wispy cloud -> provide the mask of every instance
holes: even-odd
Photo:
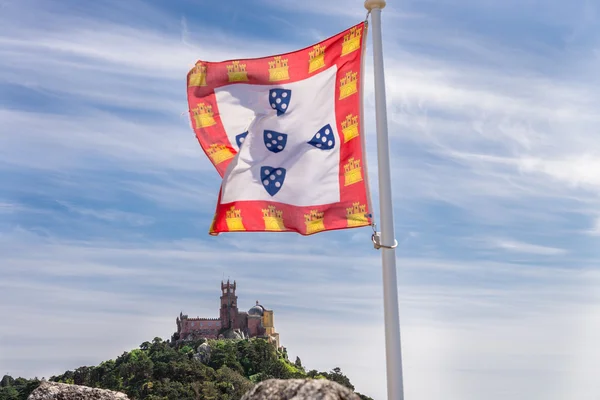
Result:
[[[108,209],[99,209],[79,207],[66,202],[58,201],[59,204],[67,208],[69,212],[84,216],[88,216],[97,219],[109,222],[122,222],[136,226],[143,226],[152,224],[154,220],[153,218],[136,213],[130,212],[125,212],[120,210]]]
[[[498,238],[491,238],[484,241],[492,247],[502,249],[511,252],[544,255],[560,255],[568,253],[565,249],[543,246],[517,241]]]
[[[21,209],[21,206],[17,204],[5,202],[0,202],[0,213],[12,213],[17,211]]]
[[[597,217],[593,224],[592,228],[588,230],[588,234],[589,233],[593,235],[600,236],[600,217]]]

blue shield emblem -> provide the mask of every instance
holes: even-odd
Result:
[[[271,106],[271,108],[277,111],[277,116],[283,115],[289,108],[291,96],[291,90],[287,89],[271,89],[269,92],[269,103]]]
[[[247,130],[246,132],[242,133],[237,135],[235,139],[236,139],[236,141],[238,148],[241,148],[242,145],[245,140],[245,139],[248,134]]]
[[[334,134],[333,130],[329,124],[327,124],[316,133],[311,140],[307,143],[319,149],[324,150],[329,150],[335,147],[335,143],[336,143]]]
[[[286,174],[286,168],[276,168],[265,166],[261,167],[261,181],[263,186],[268,193],[272,196],[278,193],[283,186]]]
[[[285,148],[287,141],[287,134],[280,133],[275,131],[265,130],[263,136],[265,145],[268,150],[274,153],[281,152]]]

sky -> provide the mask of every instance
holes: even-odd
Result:
[[[359,391],[377,399],[386,399],[384,328],[380,253],[372,247],[370,227],[306,236],[294,234],[208,234],[221,180],[195,139],[187,114],[185,78],[195,61],[265,56],[306,47],[362,21],[366,14],[361,0],[233,0],[218,2],[199,0],[152,1],[0,0],[0,374],[46,377],[114,358],[154,337],[171,338],[177,314],[217,318],[221,279],[237,280],[240,308],[250,308],[256,300],[275,312],[275,325],[292,359],[298,356],[309,369],[329,370],[339,366]],[[599,5],[591,1],[389,0],[382,14],[397,257],[405,395],[408,400],[597,399],[600,394],[600,346],[600,155],[599,124],[600,76]],[[373,85],[372,45],[369,38],[365,71],[365,126],[369,176],[374,202],[378,201]]]

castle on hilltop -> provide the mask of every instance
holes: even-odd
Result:
[[[240,312],[237,305],[236,282],[231,283],[228,279],[227,283],[221,281],[220,318],[190,318],[182,313],[176,318],[177,330],[176,336],[180,340],[190,340],[204,338],[210,339],[229,338],[240,338],[261,337],[275,343],[276,347],[280,348],[279,336],[274,327],[273,310],[268,310],[257,302],[248,312]]]

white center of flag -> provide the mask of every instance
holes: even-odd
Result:
[[[339,166],[340,162],[339,139],[335,117],[335,93],[337,66],[329,68],[304,80],[287,84],[265,85],[233,84],[215,89],[219,113],[227,136],[232,144],[240,143],[239,154],[230,164],[223,179],[221,203],[227,203],[238,201],[273,201],[298,206],[312,206],[340,202]]]

